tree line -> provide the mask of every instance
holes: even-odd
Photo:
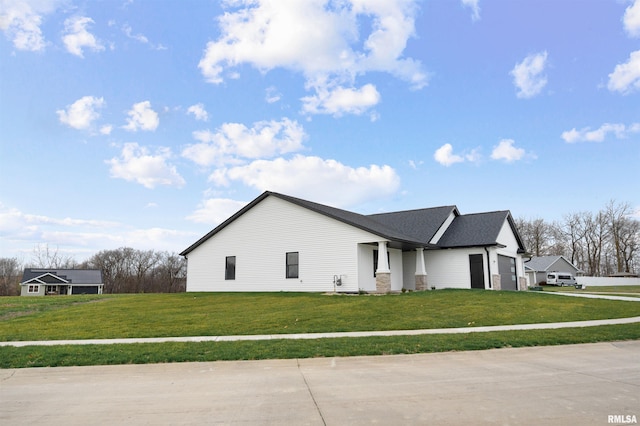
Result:
[[[61,255],[58,250],[52,250],[47,246],[38,246],[34,251],[31,261],[23,265],[15,258],[0,258],[0,296],[21,294],[19,286],[24,268],[63,269],[101,269],[104,284],[103,293],[172,293],[185,291],[186,285],[186,261],[183,257],[176,254],[163,251],[141,250],[125,247],[112,250],[104,250],[95,254],[85,261],[78,263],[72,257]]]
[[[633,208],[627,203],[622,203],[612,200],[596,213],[586,211],[564,215],[562,220],[550,222],[540,218],[530,219],[519,218],[515,220],[517,228],[529,253],[534,256],[561,255],[568,259],[588,276],[608,276],[618,273],[640,273],[640,220],[634,217]]]

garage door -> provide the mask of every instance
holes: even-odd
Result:
[[[72,289],[72,294],[98,294],[98,287],[96,286],[73,286]]]
[[[517,290],[517,280],[516,265],[515,258],[510,257],[506,256],[498,255],[498,263],[499,273],[501,277],[501,290]]]

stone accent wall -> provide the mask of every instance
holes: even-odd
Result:
[[[391,290],[391,274],[387,272],[376,272],[376,292],[384,294],[385,293],[389,293]]]
[[[525,277],[519,277],[519,290],[527,290],[527,281]]]
[[[415,290],[417,291],[421,291],[428,290],[427,275],[415,275]]]
[[[501,277],[499,274],[495,274],[493,275],[492,276],[492,286],[494,290],[501,290]]]

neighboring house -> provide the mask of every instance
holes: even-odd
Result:
[[[466,215],[461,215],[456,206],[449,206],[371,215],[363,215],[277,193],[266,191],[254,200],[181,253],[187,260],[187,291],[236,291],[379,292],[440,288],[527,289],[522,255],[524,247],[509,210]]]
[[[547,280],[546,276],[548,272],[568,272],[575,276],[581,271],[563,256],[557,255],[555,256],[545,256],[533,257],[524,263],[529,285],[533,286]]]
[[[75,269],[56,269],[28,268],[24,270],[21,284],[21,296],[67,295],[86,294],[102,294],[103,288],[102,274],[101,270]]]

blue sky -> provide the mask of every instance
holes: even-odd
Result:
[[[517,217],[557,220],[570,213],[601,210],[610,199],[630,204],[640,215],[640,1],[466,0],[456,1],[367,0],[99,1],[50,0],[0,0],[0,237],[0,256],[29,260],[35,248],[44,244],[81,261],[97,251],[125,246],[179,252],[266,189],[364,213],[371,213],[455,204],[464,213],[509,209]]]

